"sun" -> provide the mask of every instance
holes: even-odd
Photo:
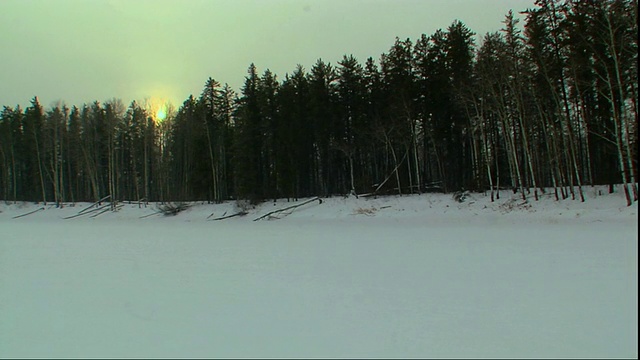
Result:
[[[145,98],[143,107],[146,109],[148,115],[157,123],[161,123],[171,117],[173,112],[173,108],[169,101],[163,98],[159,97],[151,97],[149,98]]]
[[[155,116],[156,114],[156,118],[158,121],[162,121],[165,120],[166,116],[167,116],[166,111],[164,107],[164,105],[157,110]]]

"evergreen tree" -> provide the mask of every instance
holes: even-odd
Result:
[[[247,199],[255,203],[264,199],[262,184],[264,166],[262,150],[263,148],[261,132],[262,118],[258,98],[259,79],[255,65],[251,63],[242,91],[242,95],[239,99],[235,116],[236,122],[236,127],[234,143],[234,176],[235,180],[234,187],[238,198]]]
[[[418,142],[419,122],[416,118],[414,108],[415,87],[413,72],[412,42],[408,39],[402,41],[397,38],[395,42],[387,54],[381,56],[382,85],[386,96],[386,107],[383,114],[385,123],[379,130],[381,137],[385,141],[393,159],[398,193],[402,193],[402,188],[406,187],[410,192],[419,189],[419,178],[417,151]]]
[[[335,108],[336,86],[337,75],[333,66],[329,63],[325,63],[322,59],[318,59],[312,68],[308,77],[309,89],[309,110],[312,127],[313,141],[314,146],[312,178],[312,192],[324,196],[328,196],[338,191],[338,185],[341,181],[340,175],[335,169],[336,150],[332,147],[331,139],[336,137],[337,118]]]
[[[24,180],[26,185],[25,192],[25,198],[32,200],[40,199],[46,204],[47,200],[47,196],[44,177],[44,164],[43,137],[44,115],[42,106],[40,105],[37,96],[31,100],[31,106],[26,108],[22,126],[23,131],[24,157],[25,161],[24,168],[25,166]]]
[[[268,68],[263,74],[258,83],[257,89],[257,102],[260,122],[258,124],[259,137],[261,138],[260,157],[259,162],[261,166],[260,172],[261,176],[259,182],[262,188],[260,192],[264,199],[269,198],[275,199],[282,195],[277,187],[278,183],[277,178],[282,164],[278,163],[276,153],[278,126],[280,123],[277,96],[279,89],[279,84],[275,76]]]
[[[177,110],[167,106],[167,120],[155,119],[148,106],[131,102],[127,109],[119,99],[67,107],[60,102],[45,111],[35,96],[25,110],[5,106],[0,114],[0,198],[13,201],[96,201],[109,196],[113,204],[122,200],[170,201],[246,199],[255,203],[269,199],[356,193],[395,193],[491,189],[492,200],[506,186],[526,199],[532,188],[534,200],[545,187],[553,187],[557,199],[584,199],[582,189],[585,184],[622,184],[629,205],[637,199],[638,86],[637,81],[637,0],[578,1],[562,0],[539,0],[525,12],[524,33],[512,11],[506,15],[502,31],[486,34],[476,49],[473,32],[458,20],[447,28],[413,41],[396,39],[387,53],[381,55],[378,66],[371,56],[361,65],[353,55],[345,55],[335,67],[319,58],[307,74],[301,64],[280,83],[277,76],[267,69],[260,77],[251,63],[239,98],[230,87],[208,78],[199,97],[190,96]]]
[[[364,135],[367,130],[365,114],[365,89],[363,68],[353,55],[346,56],[339,62],[338,75],[339,73],[338,88],[337,112],[339,117],[337,127],[338,132],[335,137],[333,146],[341,152],[348,169],[348,189],[351,193],[362,192],[371,184],[371,179],[367,179],[364,170],[364,154],[361,150],[365,144]],[[365,182],[356,185],[355,172],[359,174],[358,178]],[[347,188],[343,187],[340,192],[346,192]]]
[[[303,67],[299,64],[291,76],[286,76],[277,94],[280,112],[276,138],[276,154],[279,164],[278,188],[286,198],[297,198],[303,196],[310,196],[315,194],[312,188],[314,176],[314,157],[315,152],[313,126],[309,110],[310,102],[310,94],[308,78]]]

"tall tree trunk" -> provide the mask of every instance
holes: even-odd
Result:
[[[38,166],[39,179],[40,181],[42,194],[43,204],[46,205],[46,192],[44,179],[43,168],[41,157],[40,147],[38,139],[38,137],[35,127],[33,131],[35,141]]]
[[[212,174],[213,189],[213,193],[214,201],[217,203],[221,201],[219,197],[218,181],[217,177],[216,168],[214,161],[214,155],[213,150],[212,139],[210,133],[209,125],[206,119],[206,116],[203,116],[203,122],[206,129],[207,141],[208,145],[210,165]]]

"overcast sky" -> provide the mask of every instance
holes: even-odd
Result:
[[[46,108],[59,99],[70,105],[120,98],[127,104],[132,100],[163,97],[178,107],[190,94],[199,95],[207,78],[212,77],[222,83],[228,83],[237,91],[241,87],[249,64],[254,62],[261,74],[267,67],[281,79],[299,63],[309,70],[318,58],[335,64],[345,54],[352,54],[362,63],[370,56],[376,60],[393,45],[395,37],[416,39],[422,34],[432,35],[437,29],[445,29],[457,18],[479,35],[500,29],[505,14],[512,8],[516,13],[534,5],[532,0],[94,0],[0,0],[0,105],[26,106],[35,94]]]

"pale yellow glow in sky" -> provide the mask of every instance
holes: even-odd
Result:
[[[155,97],[147,97],[139,103],[143,109],[145,109],[148,115],[157,123],[164,121],[170,114],[175,108],[171,105],[175,103],[174,102],[164,97],[158,96]]]
[[[156,111],[156,119],[158,119],[158,121],[162,121],[165,120],[166,116],[167,116],[166,112],[164,108],[161,108]]]
[[[416,39],[423,33],[429,35],[459,19],[479,35],[500,29],[507,10],[521,11],[533,6],[532,0],[94,0],[0,0],[0,105],[26,105],[33,96],[38,95],[43,105],[48,106],[58,99],[72,105],[117,97],[125,103],[146,98],[165,98],[178,107],[191,94],[198,97],[207,78],[212,77],[223,84],[228,83],[237,91],[241,87],[249,64],[254,62],[261,73],[268,68],[281,79],[299,64],[309,70],[319,57],[334,64],[346,54],[352,54],[362,63],[370,56],[376,59],[390,48],[396,37]]]

